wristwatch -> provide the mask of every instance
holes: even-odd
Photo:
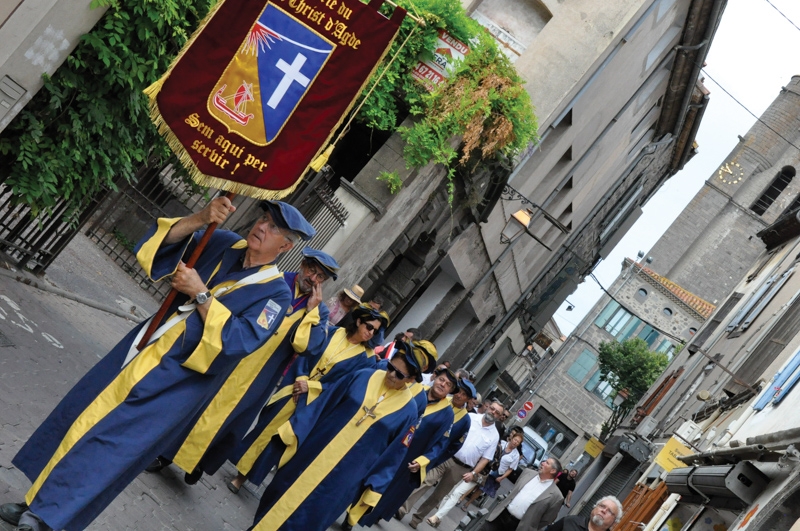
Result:
[[[200,305],[204,304],[212,297],[212,293],[209,291],[205,291],[207,292],[202,292],[197,294],[195,298],[196,301],[198,305]]]

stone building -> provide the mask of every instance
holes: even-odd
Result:
[[[781,213],[800,204],[795,202],[800,191],[800,180],[794,181],[798,160],[797,140],[800,127],[800,77],[794,76],[759,119],[709,178],[687,207],[648,253],[654,257],[657,271],[710,301],[722,301],[728,296],[763,250],[765,244],[754,235],[774,222]]]
[[[639,403],[637,409],[623,424],[617,440],[642,449],[638,466],[627,469],[623,491],[657,508],[656,498],[666,502],[661,517],[696,519],[697,507],[692,505],[694,491],[685,489],[690,472],[700,485],[709,465],[741,466],[751,475],[759,492],[739,500],[728,491],[711,505],[728,528],[788,529],[800,515],[793,511],[800,491],[793,457],[779,453],[795,442],[784,436],[797,430],[792,414],[797,402],[790,392],[797,378],[800,316],[800,286],[794,275],[798,258],[800,184],[793,180],[800,158],[797,142],[800,125],[800,76],[794,76],[708,181],[648,254],[654,256],[654,268],[716,304],[714,312]],[[700,466],[696,469],[678,469],[673,476],[654,460],[667,443],[683,448],[684,453],[698,456],[687,461]],[[582,504],[611,489],[606,478],[614,475],[614,458],[621,453],[618,445],[604,452],[606,467],[590,486]],[[781,460],[787,465],[776,468],[755,462]],[[767,442],[764,451],[756,455],[747,452]],[[732,469],[716,468],[721,478]],[[654,513],[639,514],[645,523]],[[762,472],[753,472],[748,462]]]
[[[528,424],[545,436],[553,425],[557,428],[551,437],[561,433],[563,438],[550,451],[566,463],[574,463],[579,468],[584,468],[591,457],[583,453],[588,438],[600,436],[603,424],[611,415],[616,391],[601,378],[597,360],[600,342],[621,341],[638,337],[645,341],[652,351],[665,353],[671,358],[694,334],[713,311],[714,306],[694,295],[668,279],[657,274],[643,264],[627,259],[623,262],[621,273],[608,289],[610,295],[604,295],[586,315],[556,354],[557,362],[534,383],[533,401],[536,407]]]

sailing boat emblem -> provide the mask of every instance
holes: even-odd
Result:
[[[250,119],[254,118],[254,114],[245,112],[247,103],[254,100],[252,89],[252,83],[249,84],[244,80],[235,93],[225,96],[224,93],[227,85],[223,84],[219,90],[215,93],[213,100],[213,106],[223,112],[232,119],[241,125],[247,125]],[[233,108],[229,107],[228,102],[233,99]]]

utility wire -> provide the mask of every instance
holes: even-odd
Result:
[[[799,27],[785,14],[769,0],[764,0],[771,6],[781,15],[791,24],[797,29],[800,30],[800,27]]]
[[[707,70],[701,68],[702,72],[716,85],[734,101],[759,122],[761,123],[777,135],[790,145],[800,152],[800,148],[763,120],[742,103],[709,74],[708,74]]]

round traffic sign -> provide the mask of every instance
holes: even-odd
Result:
[[[520,419],[522,419],[526,418],[527,414],[527,411],[523,409],[519,409],[521,410],[518,410],[517,415]]]
[[[532,410],[534,406],[533,402],[529,401],[528,401],[523,404],[523,408],[527,411],[531,411]]]

